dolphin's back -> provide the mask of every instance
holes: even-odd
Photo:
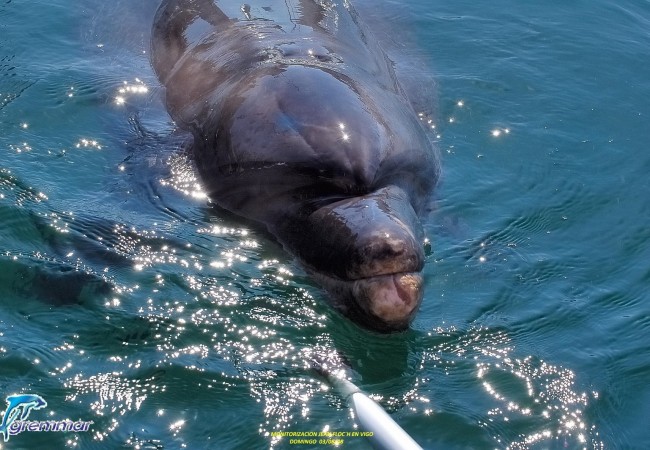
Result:
[[[271,0],[266,7],[246,14],[240,10],[240,3],[232,1],[218,2],[221,7],[228,10],[229,16],[211,0],[164,0],[156,13],[152,33],[152,65],[162,83],[166,86],[169,111],[182,128],[190,128],[197,117],[206,115],[192,107],[198,99],[207,98],[216,91],[231,89],[242,80],[242,74],[252,71],[272,71],[280,65],[297,65],[319,67],[345,74],[353,79],[363,76],[371,76],[386,89],[396,92],[400,89],[390,62],[357,20],[356,13],[348,2],[331,1],[299,0],[293,7],[283,0]]]

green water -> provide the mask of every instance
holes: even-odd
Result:
[[[351,379],[378,400],[425,449],[647,448],[650,444],[647,421],[650,416],[650,295],[650,154],[647,149],[650,88],[650,5],[647,1],[514,3],[358,1],[354,2],[415,91],[420,91],[442,156],[443,176],[426,229],[433,246],[425,268],[427,296],[410,332],[385,337],[358,328],[330,308],[323,294],[292,258],[256,230],[209,207],[162,102],[162,93],[148,63],[148,33],[156,2],[10,1],[0,4],[0,398],[23,391],[40,394],[48,407],[31,413],[30,420],[93,420],[90,433],[24,433],[0,444],[1,449],[44,448],[287,449],[329,446],[298,446],[269,436],[274,431],[353,431],[357,423],[341,398],[307,368],[308,352],[337,353],[347,361]],[[343,448],[370,448],[368,438],[345,438]],[[266,3],[250,2],[254,11]]]

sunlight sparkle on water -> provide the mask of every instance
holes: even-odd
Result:
[[[102,416],[106,414],[112,415],[116,412],[121,415],[130,410],[139,410],[142,404],[149,395],[161,389],[154,381],[154,376],[141,380],[134,380],[124,377],[119,373],[105,373],[84,378],[80,373],[65,381],[64,385],[70,392],[65,399],[69,401],[75,401],[78,396],[92,394],[96,396],[97,400],[91,403],[90,407],[97,415]],[[117,421],[108,428],[115,429],[118,425]]]
[[[32,148],[27,142],[23,142],[23,143],[18,145],[10,144],[9,143],[9,148],[17,153],[19,153],[28,152],[32,150]]]
[[[185,420],[178,420],[178,421],[171,423],[169,429],[172,431],[177,431],[181,429],[185,424]]]
[[[115,102],[118,106],[125,104],[129,96],[146,94],[149,92],[149,88],[138,78],[135,79],[135,84],[131,84],[127,81],[123,81],[123,85],[118,89],[115,98]]]
[[[492,408],[487,415],[500,416],[505,422],[519,417],[534,417],[541,418],[546,426],[544,430],[534,432],[522,437],[524,441],[512,443],[512,449],[552,438],[554,434],[572,437],[581,444],[586,440],[583,432],[587,427],[581,412],[587,404],[587,394],[574,392],[575,374],[570,370],[550,365],[542,361],[535,361],[531,356],[521,359],[510,356],[512,349],[502,346],[506,342],[501,335],[502,344],[485,340],[474,348],[490,359],[483,360],[477,364],[477,376],[487,394],[503,407]],[[523,381],[519,395],[511,389],[506,389],[505,381],[509,377]]]
[[[89,139],[81,138],[75,145],[76,148],[95,148],[100,150],[102,148],[98,141],[93,139]]]

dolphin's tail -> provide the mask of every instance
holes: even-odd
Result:
[[[188,46],[185,31],[198,19],[202,19],[217,28],[227,26],[232,22],[215,4],[212,0],[164,0],[159,7],[155,15],[152,31],[151,43],[152,57],[152,65],[158,77],[163,84],[173,69],[175,65],[185,52]]]

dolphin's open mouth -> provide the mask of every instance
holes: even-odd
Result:
[[[339,279],[318,273],[311,274],[332,297],[333,305],[354,321],[367,328],[382,332],[394,332],[404,330],[408,328],[418,309],[423,297],[423,278],[420,272],[404,272],[382,275],[350,280]]]

